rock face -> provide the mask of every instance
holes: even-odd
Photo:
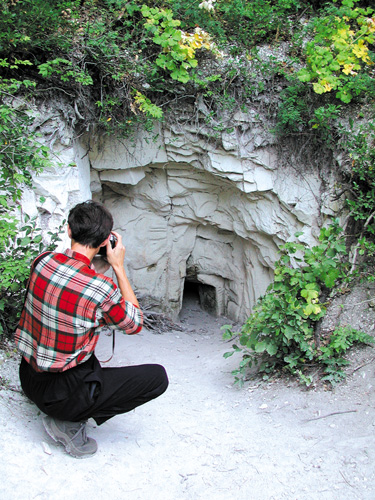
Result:
[[[249,314],[257,298],[264,293],[273,276],[273,266],[278,257],[278,246],[293,237],[295,232],[302,231],[304,240],[312,244],[326,216],[335,214],[330,198],[334,179],[325,174],[324,182],[319,171],[306,163],[280,162],[276,138],[266,130],[262,120],[251,113],[239,112],[232,116],[230,126],[213,137],[211,127],[204,127],[204,120],[186,120],[184,124],[156,126],[151,133],[141,131],[131,140],[83,138],[79,141],[67,140],[65,146],[55,143],[55,152],[65,166],[43,174],[36,179],[36,191],[28,196],[33,205],[41,193],[47,201],[37,207],[46,227],[51,228],[75,203],[92,197],[105,203],[114,215],[115,227],[123,236],[127,250],[126,263],[129,276],[138,294],[149,297],[175,321],[178,317],[187,284],[195,289],[204,308],[217,315],[224,315],[235,321],[243,321]]]

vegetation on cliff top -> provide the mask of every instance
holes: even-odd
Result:
[[[10,80],[27,80],[34,85],[33,95],[40,97],[59,96],[75,104],[76,118],[87,126],[131,129],[131,124],[142,117],[160,118],[163,106],[174,97],[221,89],[228,73],[232,85],[242,76],[237,71],[241,59],[256,62],[257,45],[268,43],[271,47],[286,41],[288,46],[285,60],[271,70],[294,83],[302,81],[319,93],[333,93],[338,101],[349,102],[353,99],[375,94],[372,74],[374,31],[373,10],[368,2],[345,0],[341,2],[310,2],[301,0],[253,1],[238,0],[178,1],[165,0],[153,2],[113,0],[61,1],[35,0],[3,0],[0,22],[0,58],[3,78]],[[203,74],[199,63],[210,58],[218,64],[212,64],[212,73]],[[232,68],[219,64],[225,54],[226,62],[231,56]],[[245,75],[245,80],[251,81],[250,75]],[[230,94],[231,90],[224,85],[225,91]],[[295,68],[302,64],[300,71]]]

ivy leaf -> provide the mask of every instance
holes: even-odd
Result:
[[[258,353],[264,352],[267,348],[267,343],[264,341],[257,343],[254,350]]]
[[[332,269],[326,276],[324,281],[326,286],[329,288],[332,288],[335,284],[336,280],[338,277],[340,273],[339,272],[337,269]]]
[[[342,90],[338,92],[337,91],[336,96],[337,98],[346,103],[350,103],[352,99],[352,95],[348,92],[346,90]]]
[[[271,356],[273,356],[277,353],[278,349],[277,345],[275,343],[271,343],[267,345],[266,348],[267,353]]]
[[[30,244],[31,240],[31,238],[29,237],[25,237],[23,238],[19,241],[16,242],[20,245],[18,246],[20,246],[24,247]]]
[[[311,81],[311,74],[306,68],[302,68],[297,74],[298,78],[301,82],[307,82]]]
[[[351,8],[355,5],[354,4],[353,0],[342,0],[342,5],[347,7]]]
[[[295,333],[295,329],[294,329],[288,325],[287,324],[284,328],[284,334],[287,339],[290,340],[292,339]]]
[[[313,86],[314,91],[318,94],[322,94],[326,92],[327,91],[325,87],[319,83],[314,83]]]

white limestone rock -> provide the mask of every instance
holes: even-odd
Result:
[[[125,264],[132,284],[140,295],[152,297],[172,319],[177,319],[181,308],[185,282],[191,281],[197,284],[202,304],[206,304],[212,313],[224,315],[236,321],[244,320],[249,314],[257,298],[264,293],[273,276],[273,266],[278,257],[278,246],[292,239],[297,231],[304,231],[301,240],[313,244],[318,233],[322,215],[333,216],[343,207],[339,200],[332,204],[335,180],[333,176],[323,183],[318,172],[307,165],[279,164],[275,146],[277,139],[268,132],[268,126],[255,110],[239,111],[222,119],[229,126],[213,140],[212,130],[203,120],[189,120],[189,110],[180,109],[185,121],[157,125],[153,132],[140,131],[135,138],[118,140],[111,136],[97,140],[92,137],[81,142],[55,140],[53,149],[63,166],[56,165],[35,179],[35,191],[27,191],[27,208],[39,215],[47,231],[61,219],[75,203],[93,197],[105,203],[114,215],[115,229],[122,234],[126,248]],[[208,110],[202,99],[197,103],[198,115],[206,118]],[[65,130],[57,120],[55,126]],[[54,121],[49,116],[48,128]],[[39,200],[41,195],[46,199],[42,204]]]
[[[141,168],[133,168],[135,169],[119,170],[105,170],[100,173],[99,177],[102,183],[107,181],[116,183],[121,184],[136,185],[144,178],[146,174],[146,170]]]
[[[137,134],[135,140],[115,140],[112,138],[104,138],[94,143],[90,154],[90,158],[93,168],[100,171],[107,170],[123,170],[132,169],[145,166],[151,163],[163,163],[167,161],[167,157],[163,141],[161,135],[161,131],[156,124],[156,129],[151,133],[141,130]]]

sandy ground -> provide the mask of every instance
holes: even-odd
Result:
[[[159,500],[274,500],[278,499],[319,500],[375,499],[375,400],[373,350],[369,348],[352,353],[351,373],[346,382],[334,391],[326,391],[322,388],[307,391],[288,381],[267,383],[252,379],[243,389],[234,388],[231,370],[237,366],[239,358],[222,358],[230,345],[222,340],[220,327],[225,321],[202,312],[196,301],[190,301],[182,311],[181,318],[184,332],[174,331],[160,335],[144,330],[137,336],[116,336],[116,355],[110,365],[135,364],[146,362],[161,363],[166,367],[171,384],[163,396],[125,415],[117,416],[98,428],[91,419],[88,424],[88,434],[97,440],[99,448],[95,457],[82,460],[72,458],[44,432],[39,412],[18,389],[17,356],[0,355],[0,374],[9,386],[0,388],[0,499],[30,499],[53,500],[90,498],[94,499]],[[97,350],[98,359],[106,358],[111,352],[111,338],[103,336]]]

